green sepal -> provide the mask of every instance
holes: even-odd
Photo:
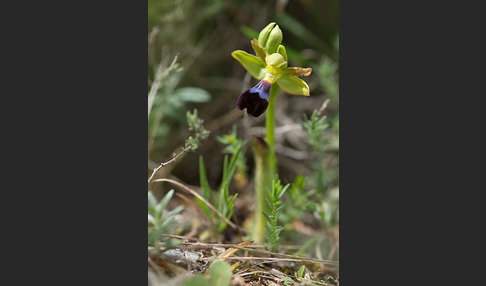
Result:
[[[288,59],[285,47],[283,45],[279,45],[278,50],[277,48],[277,53],[281,54],[286,62],[288,61]],[[285,68],[287,68],[287,63],[286,63],[282,66]]]
[[[276,82],[282,90],[290,94],[297,95],[302,95],[309,96],[310,94],[309,88],[306,82],[301,79],[297,77],[281,77]]]
[[[265,60],[267,55],[266,51],[255,38],[251,42],[252,47],[254,50],[257,57],[261,60],[264,65],[266,65],[266,61]]]
[[[292,68],[287,68],[283,70],[283,76],[291,76],[295,77],[308,76],[311,74],[313,68],[290,67]]]
[[[244,51],[240,50],[235,50],[237,51],[232,52],[232,56],[239,62],[240,62],[247,71],[255,78],[259,80],[263,79],[266,73],[266,68],[265,66],[259,58]]]

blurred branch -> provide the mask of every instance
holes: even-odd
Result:
[[[155,79],[151,87],[148,98],[148,115],[151,115],[150,114],[155,97],[156,94],[159,89],[162,82],[175,65],[178,57],[178,55],[177,54],[174,58],[174,59],[168,68],[164,69],[164,65],[162,64],[159,65],[155,77]]]
[[[330,99],[325,100],[324,102],[318,111],[317,115],[320,116],[321,114],[325,109],[330,101]]]
[[[151,175],[148,180],[148,183],[150,183],[156,173],[162,168],[171,163],[176,161],[177,159],[178,158],[187,151],[191,149],[190,145],[189,147],[184,148],[182,151],[173,158],[170,160],[164,163],[164,162],[159,165],[156,169],[155,168],[153,172]]]

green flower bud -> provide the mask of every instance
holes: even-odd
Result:
[[[274,67],[279,67],[285,64],[285,60],[283,56],[281,54],[277,53],[272,53],[274,54],[268,55],[266,58],[266,64]]]
[[[269,24],[260,32],[258,39],[258,42],[266,49],[269,54],[275,53],[276,52],[279,45],[281,44],[283,37],[282,31],[280,30],[279,26],[273,22]]]
[[[271,31],[274,27],[276,23],[274,22],[273,22],[269,24],[263,29],[261,31],[259,34],[258,41],[260,44],[260,45],[264,47],[266,43],[267,42]]]
[[[283,38],[283,34],[278,25],[276,25],[272,31],[271,31],[267,42],[265,46],[266,50],[271,54],[276,52],[278,47],[281,43]]]

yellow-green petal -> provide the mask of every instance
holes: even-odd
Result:
[[[266,68],[264,64],[259,58],[253,55],[241,50],[237,50],[237,51],[232,52],[232,55],[253,77],[259,80],[260,80],[265,76],[266,72]]]
[[[278,50],[277,48],[277,53],[281,54],[286,62],[288,59],[287,60],[287,55],[285,47],[283,45],[279,45]],[[287,68],[287,63],[285,63],[284,68]]]
[[[309,76],[311,73],[313,68],[290,67],[292,68],[287,68],[283,70],[283,75],[286,76],[295,76],[293,77]]]
[[[290,94],[296,95],[300,95],[309,96],[310,94],[309,88],[306,82],[299,78],[295,77],[282,77],[278,79],[276,83],[286,92]]]

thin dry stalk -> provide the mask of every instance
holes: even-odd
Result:
[[[202,243],[191,243],[187,242],[179,245],[179,247],[184,248],[200,248],[223,247],[228,247],[238,249],[243,249],[252,252],[257,253],[274,256],[281,256],[279,257],[274,257],[270,258],[266,257],[240,257],[226,258],[229,259],[250,259],[265,260],[265,259],[277,261],[297,261],[308,262],[321,263],[331,265],[338,265],[339,262],[328,260],[309,258],[279,253],[263,250],[259,250],[254,248],[264,248],[264,246],[256,245],[251,245],[244,247],[239,247],[238,245],[230,244],[224,244]],[[206,258],[208,261],[215,258]]]
[[[156,173],[163,167],[164,167],[169,164],[176,161],[179,157],[190,149],[190,147],[186,147],[178,154],[175,157],[168,161],[164,163],[164,162],[160,164],[157,168],[154,169],[152,174],[151,175],[148,180],[148,183],[150,183]]]
[[[316,115],[320,116],[323,111],[324,111],[328,104],[330,100],[331,99],[326,99],[318,111],[318,114]]]

